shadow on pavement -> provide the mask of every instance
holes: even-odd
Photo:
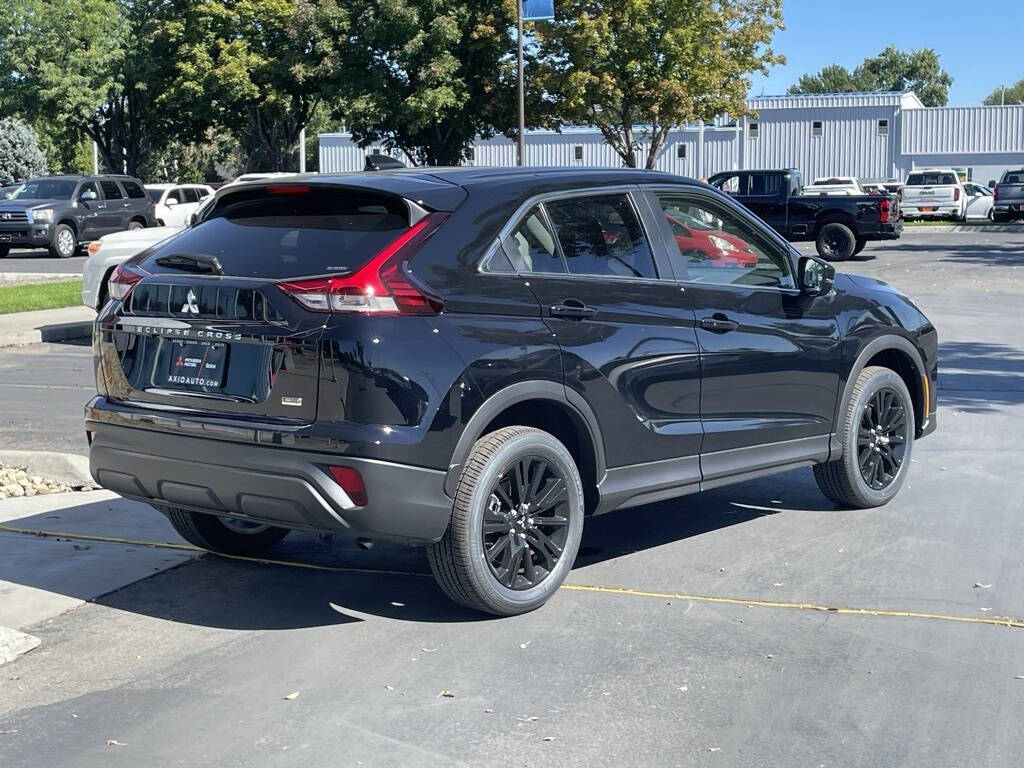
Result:
[[[939,244],[930,242],[926,243],[918,243],[898,241],[886,245],[886,251],[895,254],[902,253],[941,253],[940,261],[953,262],[967,262],[984,266],[1015,266],[1024,265],[1024,242],[1014,245],[987,245],[976,243],[957,243],[948,241]]]
[[[493,619],[459,607],[448,600],[429,574],[424,550],[379,543],[368,553],[343,538],[326,541],[305,533],[293,533],[265,557],[333,568],[367,569],[418,574],[338,572],[251,562],[205,555],[156,574],[139,572],[140,580],[92,600],[99,605],[181,623],[238,630],[281,630],[349,623],[361,620],[361,614],[418,622],[461,622]],[[576,568],[642,552],[784,510],[793,513],[828,514],[834,507],[819,494],[809,470],[800,470],[744,484],[588,519]],[[0,579],[89,599],[85,585],[97,583],[95,574],[74,574],[76,561],[86,568],[117,568],[119,557],[126,563],[142,548],[116,544],[48,541],[50,547],[92,546],[97,549],[90,561],[67,552],[67,562],[55,569],[0,568]],[[92,534],[158,541],[174,541],[157,512],[148,523],[141,506],[138,515],[133,512],[119,529],[117,517],[89,529]],[[20,527],[80,532],[70,521],[97,511],[83,507],[63,510],[57,521],[42,515],[13,522]],[[181,556],[181,552],[147,549],[150,554]],[[133,533],[133,526],[156,526]]]
[[[951,405],[964,407],[979,406],[978,412],[992,412],[992,406],[1024,404],[1024,350],[1002,344],[982,342],[942,342],[939,348],[939,401],[941,405]]]

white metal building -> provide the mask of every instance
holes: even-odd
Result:
[[[757,97],[746,102],[756,116],[732,121],[722,117],[712,124],[687,126],[671,132],[655,166],[660,170],[698,178],[737,168],[797,168],[807,180],[826,175],[853,175],[865,180],[904,179],[911,169],[925,167],[949,167],[963,170],[968,177],[983,184],[998,177],[1007,167],[1024,167],[1024,105],[926,108],[913,93],[854,93]],[[556,131],[539,130],[527,132],[527,165],[620,167],[621,160],[595,128],[575,127]],[[361,171],[367,153],[383,151],[379,146],[357,147],[347,133],[329,133],[319,135],[320,172]],[[515,164],[515,145],[512,139],[501,136],[473,143],[472,164],[483,166],[510,166]],[[646,159],[642,149],[637,162],[642,166]]]

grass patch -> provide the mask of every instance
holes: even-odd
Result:
[[[80,305],[82,301],[82,280],[70,280],[66,281],[4,286],[0,286],[0,314],[66,307]]]

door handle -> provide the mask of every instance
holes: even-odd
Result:
[[[730,320],[723,315],[718,314],[709,318],[702,318],[700,321],[700,327],[705,330],[718,333],[725,333],[735,330],[740,326],[737,322]]]
[[[576,299],[568,298],[558,304],[552,305],[549,309],[551,316],[578,320],[595,317],[599,312],[596,308],[588,306]]]

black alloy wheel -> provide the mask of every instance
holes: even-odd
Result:
[[[907,441],[908,419],[901,397],[894,389],[882,388],[875,392],[863,408],[858,435],[858,459],[861,475],[870,488],[877,491],[887,488],[898,475],[904,459]]]
[[[525,590],[540,584],[554,569],[565,548],[569,522],[569,499],[566,480],[555,466],[540,456],[525,456],[517,460],[500,475],[493,485],[482,522],[482,543],[485,559],[494,577],[505,587],[516,590]]]

